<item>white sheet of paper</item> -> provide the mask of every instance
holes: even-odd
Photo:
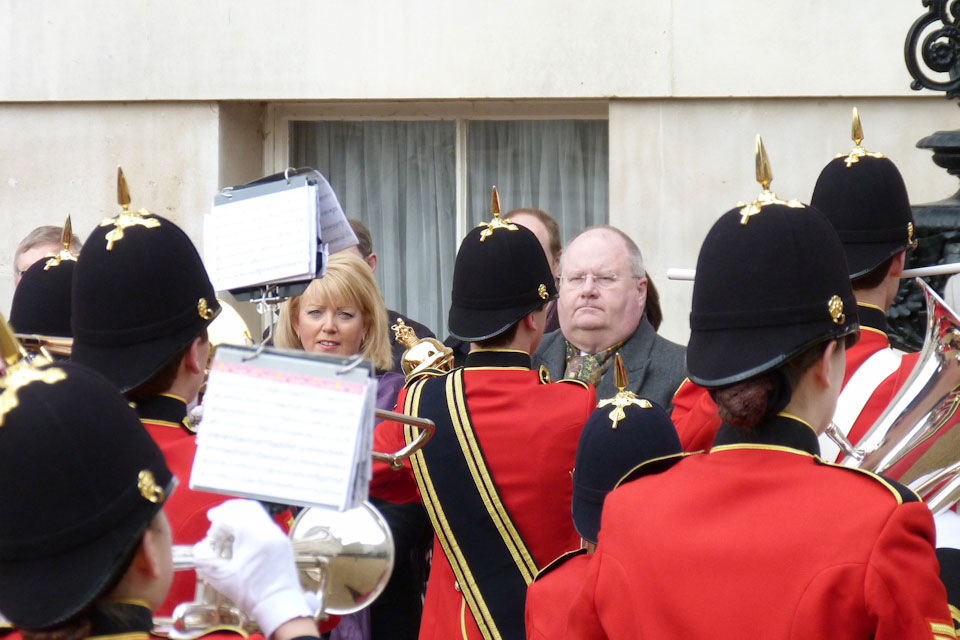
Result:
[[[349,224],[348,220],[332,188],[322,174],[316,173],[318,192],[317,191],[321,238],[323,243],[328,246],[329,253],[335,253],[358,244],[358,240]]]
[[[214,206],[204,219],[204,262],[215,290],[221,290],[308,279],[316,272],[318,204],[318,185],[305,185]]]
[[[190,481],[190,488],[304,506],[326,506],[341,509],[353,508],[366,498],[370,464],[370,445],[376,382],[362,370],[347,378],[335,374],[340,365],[290,358],[261,363],[259,358],[247,363],[229,355],[213,359],[203,404],[203,417],[197,436],[197,451]]]

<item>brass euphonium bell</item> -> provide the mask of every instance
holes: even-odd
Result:
[[[960,319],[930,286],[918,278],[917,282],[926,296],[927,326],[923,349],[914,368],[892,401],[855,447],[831,426],[825,433],[839,445],[845,456],[841,464],[890,476],[907,485],[924,499],[935,513],[949,508],[960,494],[960,432],[957,408],[960,403]]]
[[[391,326],[395,334],[395,340],[405,346],[406,350],[401,358],[401,366],[407,380],[428,369],[434,369],[444,371],[451,371],[453,363],[453,351],[435,338],[426,338],[418,339],[413,328],[406,325],[402,319],[398,318],[397,323]]]
[[[316,615],[319,619],[325,614],[343,615],[357,612],[370,605],[384,589],[393,569],[394,559],[394,544],[391,532],[382,515],[368,502],[346,511],[322,508],[304,509],[294,521],[289,534],[302,585],[306,591],[317,593],[319,605]],[[256,631],[256,624],[248,614],[198,579],[194,601],[178,604],[171,618],[159,618],[154,621],[159,627],[171,629],[171,637],[186,640],[200,637],[216,627],[233,627],[248,632]],[[174,545],[173,550],[174,570],[195,569],[192,545]],[[223,553],[229,554],[229,541],[223,544]]]

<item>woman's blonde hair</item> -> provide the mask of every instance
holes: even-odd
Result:
[[[293,326],[294,319],[299,315],[301,302],[304,296],[325,300],[334,306],[350,305],[358,308],[366,325],[366,333],[360,347],[360,353],[374,364],[378,370],[390,370],[393,364],[391,346],[389,339],[387,313],[383,299],[369,266],[352,252],[342,251],[330,256],[325,275],[312,281],[303,294],[292,298],[282,304],[274,342],[277,347],[299,349],[304,348]]]

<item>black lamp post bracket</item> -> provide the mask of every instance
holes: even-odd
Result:
[[[914,80],[911,84],[911,89],[918,90],[924,88],[945,92],[948,98],[960,98],[960,0],[923,0],[923,4],[927,9],[927,13],[918,18],[909,29],[906,40],[904,55],[907,68]],[[932,74],[948,74],[949,80],[939,79]]]

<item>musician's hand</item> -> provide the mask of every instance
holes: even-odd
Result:
[[[211,526],[205,538],[193,547],[198,577],[206,581],[217,591],[234,601],[244,611],[253,616],[266,636],[270,637],[282,624],[295,618],[309,618],[312,614],[299,582],[291,544],[280,528],[273,522],[259,503],[251,500],[230,500],[207,511]]]

